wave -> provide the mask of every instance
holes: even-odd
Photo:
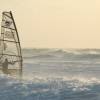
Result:
[[[70,58],[73,59],[78,57],[78,58],[82,57],[80,58],[100,58],[100,49],[23,49],[23,57],[26,59],[30,59],[35,58],[33,59],[40,58],[38,59],[42,58],[46,59],[44,58],[48,59],[51,58],[49,59],[54,58],[58,58],[56,59],[61,58],[65,58],[63,57],[70,59]]]
[[[46,54],[50,53],[54,53],[55,54],[56,53],[60,54],[58,53],[63,53],[76,54],[100,54],[100,49],[23,49],[23,53],[27,52],[34,53],[42,53],[43,54],[48,53]]]
[[[56,84],[61,85],[58,83],[62,83],[60,84],[65,83],[66,83],[66,86],[78,87],[76,88],[80,87],[87,86],[97,85],[100,85],[100,79],[95,77],[90,77],[76,76],[71,77],[69,76],[70,77],[62,76],[63,77],[57,76],[52,77],[40,76],[32,76],[34,77],[28,76],[23,76],[20,81],[20,76],[19,78],[17,77],[12,76],[3,74],[1,74],[0,77],[0,82],[2,80],[4,83],[4,80],[8,81],[7,85],[8,84],[14,84],[18,83],[29,84]],[[62,86],[64,86],[63,84]]]
[[[93,55],[97,54],[100,54],[100,50],[98,49],[57,49],[59,50],[55,50],[54,53],[64,53],[77,55],[90,54],[95,54]]]

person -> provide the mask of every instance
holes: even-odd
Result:
[[[2,64],[2,71],[6,74],[8,74],[8,59],[6,58]]]
[[[7,57],[3,63],[2,62],[2,67],[8,69],[8,62],[9,64]]]
[[[6,58],[4,62],[2,64],[2,69],[4,73],[8,73],[8,64],[15,64],[7,61],[9,60]]]
[[[14,76],[18,74],[20,77],[21,79],[22,75],[22,69],[18,69],[14,68],[13,70],[13,68],[9,68],[9,64],[14,65],[16,62],[15,61],[9,62],[7,58],[6,57],[2,63],[2,69],[1,70],[3,73],[4,74],[13,76],[14,74]]]

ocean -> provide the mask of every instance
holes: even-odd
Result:
[[[100,50],[98,49],[24,49],[22,50],[23,54],[23,68],[22,75],[18,77],[16,77],[12,75],[1,73],[0,76],[0,100],[100,100]]]

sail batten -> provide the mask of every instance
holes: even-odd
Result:
[[[20,43],[20,42],[13,41],[7,40],[0,39],[0,41],[5,41],[9,42]]]
[[[3,12],[2,15],[1,31],[1,40],[0,38],[2,50],[0,54],[1,56],[1,58],[5,59],[6,57],[9,61],[10,62],[18,62],[18,64],[21,68],[22,66],[22,60],[23,62],[22,56],[21,47],[19,38],[18,33],[14,19],[11,11],[9,12]]]

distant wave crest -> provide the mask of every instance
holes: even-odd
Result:
[[[31,49],[27,50],[29,49],[25,49],[24,48],[23,53],[24,58],[48,58],[63,57],[79,57],[77,56],[82,57],[92,57],[90,58],[95,57],[100,57],[100,50],[98,49]],[[27,53],[26,52],[28,52],[28,56]]]

